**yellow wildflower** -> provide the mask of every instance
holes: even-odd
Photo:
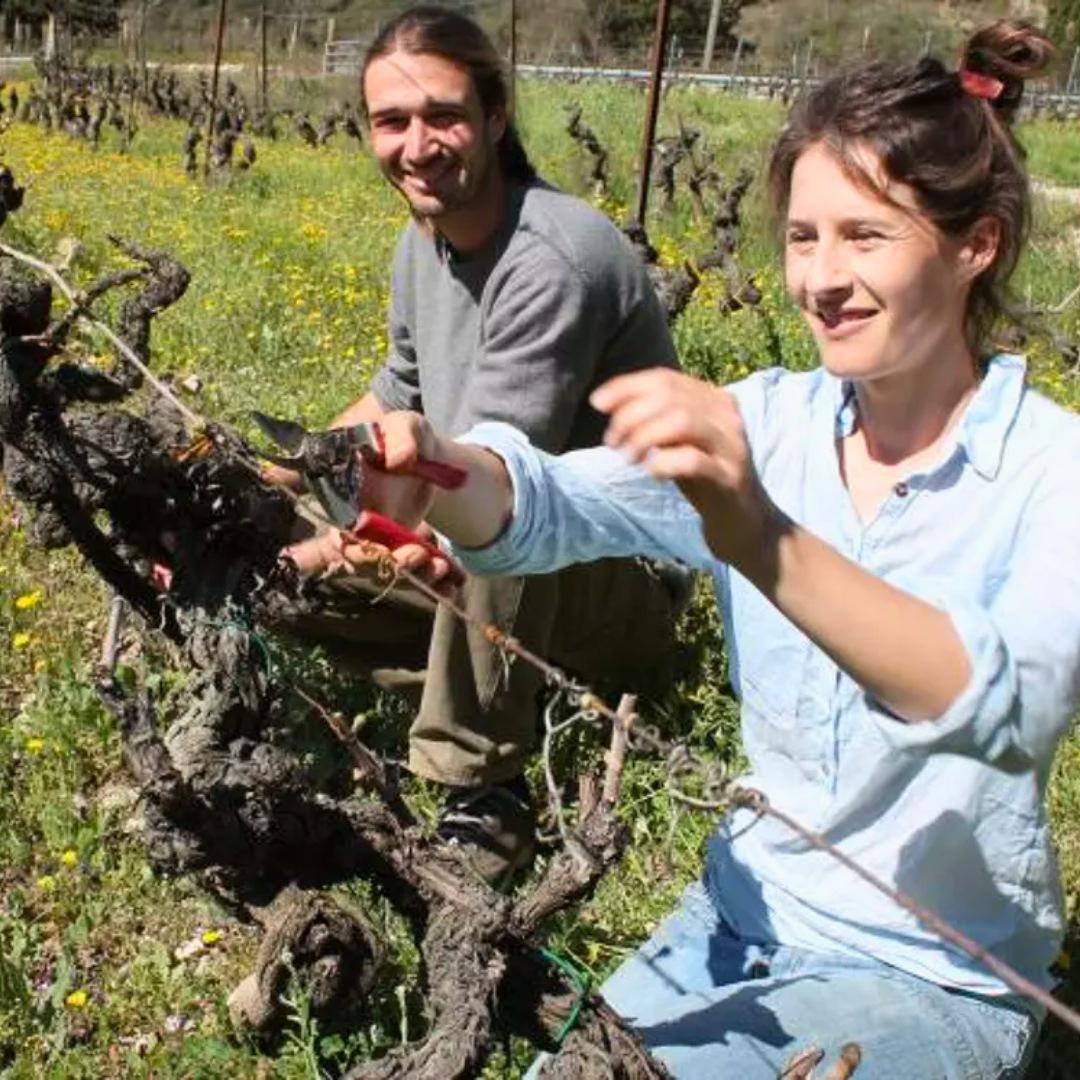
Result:
[[[74,1009],[83,1009],[87,1004],[89,999],[88,994],[84,989],[78,989],[68,994],[65,1000],[67,1006]]]
[[[74,868],[78,862],[78,856],[76,850],[68,848],[64,851],[60,858],[62,863],[69,868]]]
[[[23,630],[12,635],[11,641],[14,649],[21,649],[27,647],[31,642],[31,635]]]
[[[27,610],[33,608],[40,602],[43,597],[43,593],[40,589],[36,589],[31,592],[19,596],[15,601],[15,607],[20,610]]]
[[[214,929],[208,929],[203,932],[201,936],[201,940],[204,945],[212,945],[218,942],[221,938],[221,931]]]
[[[43,875],[38,878],[36,883],[39,889],[44,892],[48,892],[54,889],[56,884],[55,879],[52,875]]]
[[[25,745],[26,751],[31,754],[38,754],[45,748],[45,741],[40,737],[33,736],[27,739]]]

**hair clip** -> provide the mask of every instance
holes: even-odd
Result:
[[[1005,88],[1005,84],[998,79],[991,76],[965,69],[960,69],[958,73],[963,91],[972,96],[990,101],[998,100]]]

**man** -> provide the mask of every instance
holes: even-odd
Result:
[[[440,434],[454,437],[481,420],[508,420],[551,452],[596,445],[602,437],[603,419],[586,403],[589,391],[614,374],[676,361],[665,317],[638,260],[605,216],[537,179],[512,123],[499,55],[478,26],[459,13],[419,6],[403,14],[383,29],[366,56],[360,84],[373,150],[385,177],[407,199],[414,218],[399,240],[391,279],[389,356],[366,393],[337,419],[335,427],[373,420],[395,408],[422,411]],[[431,635],[422,698],[410,736],[410,769],[450,787],[439,826],[443,837],[468,845],[475,867],[490,880],[502,880],[532,858],[534,817],[522,770],[535,732],[540,678],[524,664],[509,665],[484,636],[441,607],[432,615],[420,601],[405,618]],[[675,606],[667,578],[635,560],[609,560],[543,577],[468,581],[461,600],[472,616],[512,633],[529,647],[589,677],[647,671],[662,663],[672,646]],[[395,633],[402,605],[369,607],[373,635]],[[641,632],[626,633],[632,619]]]

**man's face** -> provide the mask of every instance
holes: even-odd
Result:
[[[484,194],[491,171],[499,167],[497,145],[506,128],[505,114],[498,112],[486,116],[468,71],[437,55],[396,51],[372,61],[365,74],[363,86],[374,152],[385,177],[404,194],[416,215],[433,219],[467,207]]]

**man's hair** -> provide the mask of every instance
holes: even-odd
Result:
[[[772,206],[778,224],[786,215],[793,169],[800,155],[813,145],[824,145],[857,183],[885,194],[863,165],[862,151],[871,150],[883,166],[885,178],[911,186],[922,211],[945,236],[962,236],[982,217],[995,217],[1001,228],[997,257],[972,285],[966,316],[968,340],[977,350],[984,346],[995,319],[1011,312],[1004,294],[1026,237],[1030,215],[1030,192],[1021,148],[1009,128],[1021,100],[1025,80],[1044,70],[1054,52],[1048,38],[1028,23],[1002,20],[975,32],[965,45],[957,71],[930,57],[906,64],[867,63],[830,79],[794,105],[774,148],[767,178]],[[990,88],[984,93],[973,93],[965,84],[973,76]]]
[[[513,121],[506,75],[501,57],[490,39],[476,23],[460,13],[432,5],[422,5],[408,9],[383,27],[368,49],[364,59],[360,79],[361,100],[366,114],[367,104],[363,90],[365,73],[375,60],[397,51],[413,54],[428,54],[440,57],[468,71],[486,116],[501,108],[507,115],[507,126],[498,146],[499,157],[504,175],[509,179],[525,183],[535,178],[536,172],[529,160]]]

